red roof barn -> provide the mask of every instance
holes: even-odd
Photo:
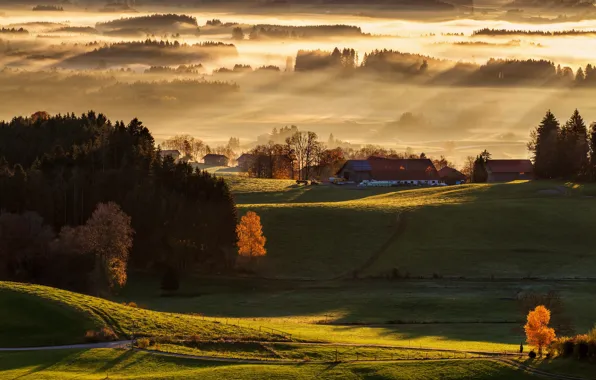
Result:
[[[488,182],[508,182],[518,180],[530,180],[534,178],[532,161],[526,159],[502,159],[498,160],[487,160],[486,167],[488,175]]]
[[[440,179],[437,171],[430,159],[393,159],[373,156],[365,160],[348,160],[342,168],[338,171],[337,175],[347,180],[358,182],[365,180],[388,181],[403,181],[416,183],[419,182],[427,184],[438,184]]]

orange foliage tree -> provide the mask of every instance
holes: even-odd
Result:
[[[253,258],[266,255],[267,252],[265,248],[266,239],[263,235],[260,217],[254,212],[250,211],[241,218],[236,230],[238,237],[238,252],[240,256],[247,257],[252,260]]]
[[[540,356],[542,352],[543,347],[550,345],[556,337],[554,328],[547,327],[550,321],[551,312],[544,306],[540,305],[528,313],[527,322],[524,327],[528,343],[537,347]]]

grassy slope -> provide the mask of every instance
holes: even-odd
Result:
[[[337,360],[345,362],[361,360],[418,360],[455,358],[459,359],[485,357],[487,355],[475,355],[464,353],[454,353],[434,351],[426,351],[415,349],[409,350],[384,347],[354,347],[339,345],[306,344],[290,343],[246,343],[242,342],[232,343],[209,342],[198,344],[187,343],[187,345],[157,344],[148,348],[164,352],[168,352],[199,356],[210,356],[247,359],[270,360],[321,362],[332,362]]]
[[[196,316],[157,312],[125,306],[102,299],[48,287],[4,282],[0,282],[0,304],[7,306],[0,311],[0,320],[2,324],[0,330],[0,346],[11,347],[74,343],[82,342],[87,329],[109,326],[122,338],[126,338],[134,330],[137,335],[157,336],[162,335],[198,335],[202,339],[217,339],[221,338],[238,339],[272,339],[270,336],[255,330],[206,321]]]
[[[445,276],[476,278],[503,277],[515,278],[532,277],[592,277],[596,268],[591,236],[592,227],[596,222],[596,202],[584,196],[592,189],[569,189],[567,195],[546,195],[540,191],[557,189],[560,184],[548,182],[517,183],[490,185],[474,185],[429,189],[397,190],[392,188],[355,190],[329,186],[294,188],[283,182],[237,178],[231,184],[241,211],[253,210],[260,214],[268,241],[269,255],[263,262],[262,273],[268,276],[323,278],[355,269],[390,237],[395,228],[395,215],[401,211],[409,211],[406,230],[366,273],[370,275],[388,275],[394,267],[417,276],[430,276],[434,273]],[[257,192],[260,182],[267,191]]]
[[[69,378],[86,379],[104,379],[108,373],[110,379],[178,379],[199,378],[204,380],[219,379],[239,380],[258,379],[395,379],[502,379],[516,380],[528,379],[532,377],[490,361],[420,362],[343,364],[333,365],[238,365],[207,363],[199,361],[175,358],[157,357],[144,353],[133,353],[126,351],[106,349],[83,351],[66,351],[43,353],[12,353],[0,355],[0,378],[10,378],[41,379],[48,380]]]
[[[594,379],[596,372],[596,363],[585,361],[580,361],[570,358],[557,358],[549,360],[547,359],[529,359],[525,358],[520,362],[546,372],[589,379]]]

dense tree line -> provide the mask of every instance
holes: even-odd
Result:
[[[354,49],[344,49],[340,51],[337,47],[331,52],[327,52],[320,50],[299,50],[296,57],[295,64],[295,71],[305,71],[338,68],[348,69],[357,67],[358,57]]]
[[[232,27],[238,25],[238,23],[234,22],[228,22],[224,23],[219,19],[210,19],[212,20],[207,20],[206,25],[206,26],[223,27]]]
[[[90,27],[64,26],[66,27],[61,27],[52,31],[52,32],[63,33],[73,33],[92,34],[100,34],[98,30],[96,28]]]
[[[3,34],[29,34],[29,31],[21,27],[22,28],[6,28],[2,27],[1,29],[0,27],[0,33]]]
[[[361,28],[356,26],[346,25],[323,25],[301,26],[271,25],[269,24],[259,24],[253,26],[249,33],[250,40],[267,39],[293,39],[316,38],[322,38],[332,36],[357,37],[363,35]]]
[[[580,67],[575,71],[569,67],[562,67],[547,60],[490,59],[483,65],[461,63],[456,63],[423,55],[407,53],[386,49],[373,51],[364,55],[362,62],[358,65],[358,58],[351,48],[341,51],[337,48],[332,52],[318,50],[310,51],[301,50],[297,53],[295,71],[321,70],[339,68],[374,73],[384,77],[393,76],[402,80],[422,81],[427,84],[490,85],[509,85],[524,84],[542,86],[558,86],[562,85],[577,86],[591,86],[596,84],[596,68],[589,63],[585,69]]]
[[[104,30],[107,29],[112,30],[117,29],[140,28],[155,30],[166,30],[164,29],[178,30],[181,26],[192,27],[198,29],[198,23],[196,18],[192,16],[181,14],[156,14],[152,15],[124,18],[96,24],[96,28]]]
[[[62,7],[55,5],[37,5],[31,9],[34,11],[64,11],[63,7]]]
[[[197,75],[203,73],[205,70],[202,64],[192,64],[188,65],[180,65],[176,68],[167,66],[152,66],[144,71],[147,74],[192,74]]]
[[[430,57],[417,54],[405,53],[398,51],[384,49],[382,50],[376,50],[364,55],[361,67],[364,69],[380,72],[388,72],[408,74],[413,75],[422,74],[428,71],[429,63],[434,64],[441,64],[443,61]]]
[[[67,68],[73,66],[77,67],[84,66],[103,69],[115,64],[119,65],[136,63],[155,66],[166,65],[186,64],[189,62],[210,60],[225,57],[237,56],[238,52],[235,45],[209,41],[194,44],[190,44],[160,40],[147,39],[143,41],[120,42],[110,44],[88,43],[89,47],[97,46],[93,50],[68,58],[59,64]]]
[[[135,232],[133,246],[128,263],[132,268],[152,270],[159,273],[165,266],[180,271],[224,271],[233,267],[233,247],[235,243],[236,209],[230,193],[225,183],[206,172],[194,171],[191,166],[183,162],[175,163],[171,157],[161,158],[151,133],[139,120],[134,119],[126,125],[122,122],[111,123],[104,115],[91,112],[78,117],[73,114],[51,116],[40,112],[29,118],[19,117],[0,125],[0,209],[13,215],[24,215],[29,212],[37,213],[42,221],[36,222],[40,231],[60,231],[85,225],[98,205],[103,202],[115,202],[131,219],[131,225]],[[52,250],[41,244],[36,247],[34,238],[22,251],[26,253],[22,260],[33,259],[23,268],[39,268],[28,272],[10,270],[14,265],[3,262],[4,278],[54,284],[51,280],[60,282],[61,286],[86,287],[78,279],[77,258],[65,251]],[[55,272],[38,272],[45,262],[54,263],[46,270]],[[86,264],[91,270],[98,267],[91,262]]]
[[[588,35],[592,35],[596,34],[596,30],[575,30],[575,29],[560,31],[552,31],[530,30],[516,30],[498,29],[485,28],[478,30],[474,31],[472,35],[475,36],[485,35],[492,36],[524,35],[551,36],[567,36]]]
[[[540,124],[531,134],[531,139],[528,144],[528,148],[532,155],[535,169],[535,175],[539,178],[550,179],[555,178],[589,180],[596,180],[596,125],[591,125],[589,129],[577,109],[563,126],[549,109]]]

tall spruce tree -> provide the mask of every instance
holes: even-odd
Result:
[[[531,140],[527,148],[531,151],[534,164],[535,173],[538,178],[551,179],[558,176],[558,166],[559,162],[558,157],[558,139],[560,132],[560,125],[554,114],[549,109],[545,115],[540,124],[535,130],[531,132]]]
[[[487,182],[488,178],[488,173],[486,167],[486,160],[481,154],[475,158],[472,175],[471,182],[476,183],[483,183]]]
[[[589,168],[588,173],[592,181],[596,180],[596,122],[591,124],[589,130],[590,160]]]
[[[586,77],[582,68],[580,67],[579,67],[576,73],[575,80],[580,84],[584,82],[586,78]]]
[[[587,173],[589,159],[588,154],[590,149],[589,147],[587,129],[583,119],[577,108],[561,130],[559,145],[559,153],[561,168],[561,174],[566,178],[579,178],[584,177]]]

